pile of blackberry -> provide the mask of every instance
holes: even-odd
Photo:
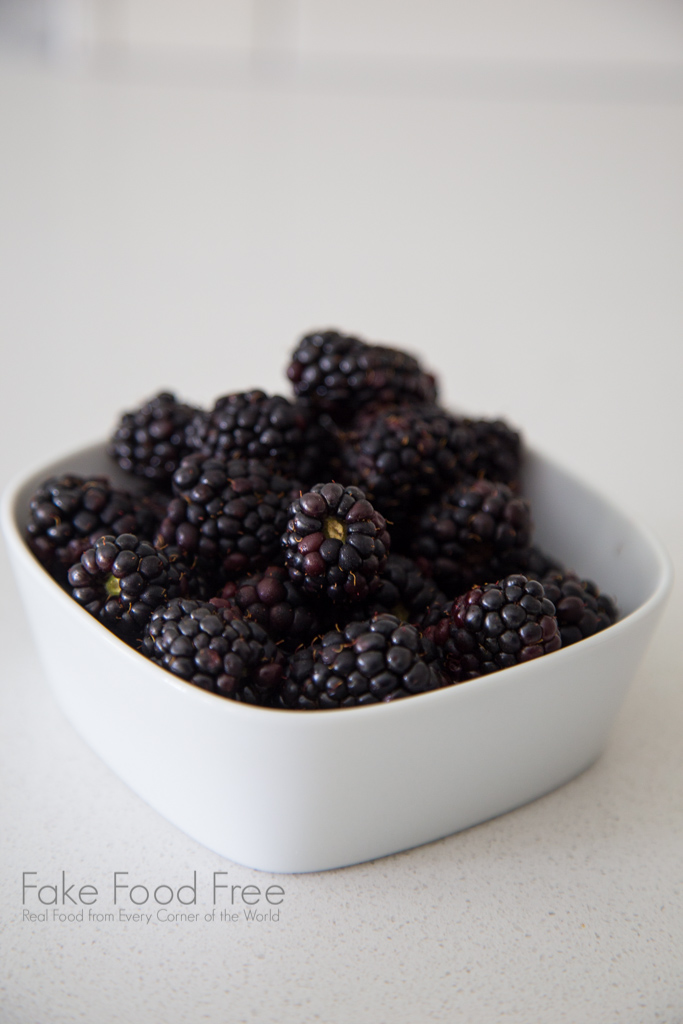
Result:
[[[349,708],[406,698],[456,684],[551,653],[609,627],[619,617],[614,601],[533,542],[533,509],[522,491],[523,442],[518,431],[500,419],[474,419],[441,406],[436,378],[414,355],[331,329],[305,335],[296,345],[286,372],[292,396],[227,391],[207,410],[183,402],[164,390],[123,415],[113,430],[106,453],[131,482],[127,489],[105,477],[66,474],[43,481],[29,501],[26,541],[49,573],[94,617],[142,655],[189,683],[231,700],[287,711]]]

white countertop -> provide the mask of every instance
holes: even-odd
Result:
[[[301,81],[171,77],[163,70],[59,67],[6,58],[0,65],[0,264],[2,268],[2,479],[108,434],[120,411],[167,386],[197,404],[248,387],[285,391],[283,368],[296,337],[310,327],[332,325],[418,351],[440,372],[448,403],[482,416],[504,415],[536,445],[573,469],[655,530],[680,569],[682,546],[683,114],[678,86],[639,90],[638,77],[613,88],[578,88],[570,75],[545,92],[542,75],[508,91],[504,78],[455,80],[439,91],[432,80],[350,81],[319,73]],[[442,841],[376,862],[316,875],[268,876],[228,863],[183,835],[135,797],[85,746],[56,708],[37,659],[3,552],[2,796],[2,1024],[261,1022],[347,1024],[427,1021],[496,1023],[679,1024],[683,1019],[683,804],[682,588],[677,587],[599,763],[563,788],[519,810]],[[199,921],[22,921],[22,879],[60,886],[62,870],[70,882],[110,890],[115,870],[148,887],[198,882]],[[227,871],[231,884],[284,887],[279,920],[206,921],[213,871]]]

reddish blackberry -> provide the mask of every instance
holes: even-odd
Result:
[[[559,649],[561,644],[554,604],[546,597],[543,585],[520,574],[513,574],[500,581],[472,589],[445,607],[439,622],[427,628],[426,633],[440,648],[446,670],[455,683],[528,661]]]
[[[261,572],[244,578],[237,582],[228,582],[221,592],[220,599],[233,602],[245,617],[256,621],[272,637],[278,640],[285,640],[295,646],[309,642],[319,629],[319,617],[314,606],[306,600],[306,595],[290,580],[288,570],[283,566],[270,566]]]
[[[160,606],[154,611],[146,628],[142,644],[143,653],[174,674],[201,688],[236,701],[260,705],[270,705],[283,677],[284,655],[256,622],[244,620],[237,610],[226,605],[217,607],[209,603],[178,598]]]
[[[423,637],[418,629],[391,615],[379,614],[366,621],[350,623],[343,628],[331,631],[307,648],[303,648],[292,654],[280,695],[281,707],[302,710],[326,709],[359,706],[397,699],[440,688],[448,683],[439,665],[436,647],[430,640]]]
[[[507,485],[482,479],[448,490],[439,501],[429,506],[420,518],[412,545],[412,553],[422,570],[439,582],[452,598],[475,584],[499,579],[513,572],[520,572],[527,568],[532,527],[529,501],[515,496]]]
[[[128,533],[115,537],[110,535],[99,538],[81,557],[80,561],[70,568],[68,578],[75,599],[111,629],[125,637],[139,636],[154,608],[169,598],[180,596],[184,588],[180,570],[169,562],[168,558],[146,541]]]
[[[84,477],[72,474],[46,479],[30,499],[27,527],[28,543],[40,561],[48,567],[60,566],[66,569],[79,559],[98,535],[134,532],[142,536],[151,536],[154,525],[153,515],[139,506],[130,494],[113,488],[106,477]]]
[[[282,539],[290,578],[305,591],[324,595],[334,602],[359,602],[365,600],[376,587],[388,553],[390,541],[384,518],[376,511],[360,489],[332,482],[317,484],[292,502],[289,510],[291,518]]]
[[[359,409],[369,405],[404,404],[434,402],[437,394],[435,378],[423,370],[415,358],[402,351],[379,345],[369,345],[360,339],[342,334],[333,329],[304,336],[296,348],[287,371],[296,395],[309,401],[316,407],[330,413],[338,421],[345,422]]]
[[[136,411],[124,413],[110,441],[107,452],[126,471],[152,481],[161,486],[167,484],[178,466],[181,459],[189,450],[185,437],[186,428],[198,410],[178,402],[172,393],[161,392]]]
[[[188,444],[206,457],[211,456],[227,460],[254,458],[271,461],[280,473],[306,477],[318,472],[334,442],[332,436],[317,419],[309,408],[277,395],[271,397],[258,389],[249,392],[226,395],[218,399],[210,412],[196,414],[187,431]]]
[[[289,504],[299,489],[294,482],[271,471],[267,465],[256,460],[233,460],[229,462],[195,455],[185,458],[173,477],[173,485],[179,497],[170,501],[166,517],[160,526],[160,538],[167,544],[176,545],[206,564],[212,564],[225,576],[233,576],[256,570],[274,560],[280,550],[280,537],[287,524]]]
[[[563,648],[606,628],[616,622],[618,615],[617,607],[613,599],[601,593],[594,581],[580,579],[576,573],[570,572],[553,572],[543,578],[542,583],[547,596],[556,605],[556,611]]]

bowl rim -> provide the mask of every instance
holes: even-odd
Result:
[[[340,721],[339,714],[345,715],[349,722],[357,721],[361,710],[369,721],[369,714],[398,715],[410,714],[411,698],[353,708],[319,709],[292,714],[296,709],[266,708],[232,700],[197,687],[159,666],[114,634],[76,602],[47,571],[29,548],[19,521],[19,503],[21,494],[34,479],[48,476],[54,466],[104,448],[106,441],[101,440],[13,475],[6,485],[0,498],[0,520],[7,544],[21,560],[21,564],[43,586],[47,586],[64,609],[81,616],[85,628],[94,627],[103,641],[113,644],[120,656],[135,659],[131,663],[138,672],[151,672],[159,685],[161,678],[178,694],[192,702],[203,701],[217,713],[224,715],[253,716],[264,721],[264,715],[275,716],[299,729],[305,721]],[[665,548],[651,529],[620,508],[600,491],[537,447],[526,445],[528,454],[560,470],[571,483],[593,495],[634,529],[647,544],[655,566],[655,584],[648,598],[605,630],[569,647],[553,652],[553,656],[567,659],[577,656],[577,648],[586,653],[586,645],[596,646],[616,636],[650,614],[666,600],[672,588],[674,575],[672,562]],[[455,684],[414,696],[420,698],[424,707],[428,698],[431,702],[460,700],[463,693],[475,693],[487,688],[495,689],[502,684],[506,686],[523,670],[529,676],[546,668],[545,658],[535,660],[467,681],[467,686]]]

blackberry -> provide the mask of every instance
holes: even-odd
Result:
[[[84,477],[72,474],[45,479],[30,499],[28,520],[26,527],[29,545],[40,561],[49,568],[67,568],[79,559],[98,536],[131,532],[144,536],[151,536],[155,520],[148,511],[138,505],[135,498],[126,492],[113,488],[109,480],[104,476]]]
[[[499,579],[513,572],[526,570],[530,558],[529,547],[532,529],[529,501],[515,495],[507,485],[482,479],[448,490],[439,501],[429,506],[419,519],[411,551],[421,569],[436,580],[453,598],[475,584]]]
[[[513,574],[500,581],[473,588],[445,607],[438,621],[426,629],[426,633],[440,648],[446,670],[455,683],[528,661],[559,649],[562,645],[554,605],[546,595],[543,585],[520,574]]]
[[[388,407],[372,414],[360,414],[344,436],[342,457],[349,480],[366,490],[369,498],[390,521],[400,525],[452,486],[478,476],[507,483],[517,476],[520,456],[520,436],[499,421],[470,421],[454,416],[437,406]]]
[[[532,545],[529,549],[528,563],[524,573],[531,579],[536,579],[543,582],[544,578],[552,573],[561,573],[565,571],[565,568],[561,561],[554,557],[549,555],[536,545]]]
[[[438,663],[436,646],[416,628],[391,615],[380,614],[362,622],[354,622],[328,633],[308,647],[292,654],[280,695],[280,705],[286,708],[309,710],[360,706],[389,701],[440,688],[448,682]]]
[[[226,583],[219,598],[234,603],[246,618],[254,620],[272,637],[296,646],[310,641],[319,628],[320,621],[316,609],[306,598],[304,593],[290,580],[288,570],[283,566],[270,566],[261,572],[244,578],[237,582]]]
[[[297,407],[306,410],[306,424],[302,446],[297,452],[292,475],[307,488],[311,486],[318,480],[326,476],[334,478],[341,475],[341,460],[339,430],[327,414],[321,413],[302,402],[296,402]]]
[[[153,490],[149,491],[145,490],[143,493],[135,496],[136,508],[142,510],[145,515],[147,515],[156,527],[162,520],[166,514],[167,507],[171,497],[170,493],[166,490],[162,491]],[[151,537],[154,533],[154,529],[150,535]]]
[[[370,345],[355,337],[344,335],[333,329],[304,336],[294,352],[287,371],[296,395],[309,401],[316,407],[331,414],[336,421],[345,422],[359,409],[371,405],[427,403],[436,401],[437,392],[434,376],[425,372],[415,358],[402,351],[379,345]]]
[[[207,601],[211,599],[221,587],[222,577],[216,570],[215,565],[196,555],[189,554],[177,545],[165,544],[162,539],[160,543],[155,543],[155,549],[165,555],[171,565],[180,576],[182,583],[182,595],[191,599]]]
[[[349,480],[364,490],[374,505],[393,523],[402,523],[409,514],[427,503],[460,478],[458,462],[449,440],[453,432],[453,417],[434,406],[412,408],[393,407],[371,415],[361,415],[345,436],[342,448],[342,457]]]
[[[573,644],[606,628],[616,622],[619,614],[614,600],[602,593],[592,580],[581,580],[575,572],[569,572],[551,572],[541,580],[548,598],[556,605],[556,611],[563,647]]]
[[[285,558],[291,579],[306,592],[324,595],[334,602],[359,602],[365,600],[377,586],[389,549],[390,541],[384,518],[376,511],[360,489],[332,482],[317,484],[292,502],[289,512],[291,517],[282,539],[285,550]]]
[[[288,505],[299,489],[293,481],[272,472],[268,465],[254,459],[225,461],[195,455],[185,458],[173,477],[173,486],[179,496],[169,502],[166,517],[160,526],[159,540],[179,547],[205,565],[213,565],[225,582],[226,576],[238,576],[269,564],[280,553],[280,538],[288,519]]]
[[[450,441],[457,456],[460,472],[466,477],[484,478],[493,481],[505,483],[513,487],[518,486],[522,455],[521,436],[502,420],[455,418],[455,426]]]
[[[116,537],[109,535],[99,538],[68,571],[68,578],[74,598],[107,626],[124,637],[139,637],[154,608],[169,598],[180,596],[184,588],[181,572],[166,556],[147,541],[141,540],[133,534],[127,533]]]
[[[201,688],[236,701],[266,706],[271,703],[283,677],[284,655],[256,622],[246,620],[226,603],[221,608],[205,602],[185,599],[176,599],[156,608],[147,624],[141,650],[151,659],[177,676]]]
[[[405,556],[391,553],[381,574],[379,586],[373,595],[369,607],[369,613],[387,612],[404,621],[420,626],[424,617],[430,609],[440,608],[448,599],[432,579],[427,578],[413,560]]]
[[[204,455],[221,458],[226,461],[253,458],[270,461],[280,472],[305,478],[319,471],[333,442],[332,436],[317,419],[309,408],[278,395],[270,396],[258,390],[219,397],[210,413],[197,413],[187,431],[188,445]]]
[[[185,437],[186,428],[198,410],[178,402],[172,393],[161,392],[136,411],[124,413],[110,441],[107,451],[122,469],[162,486],[168,483],[183,457],[189,450]]]

